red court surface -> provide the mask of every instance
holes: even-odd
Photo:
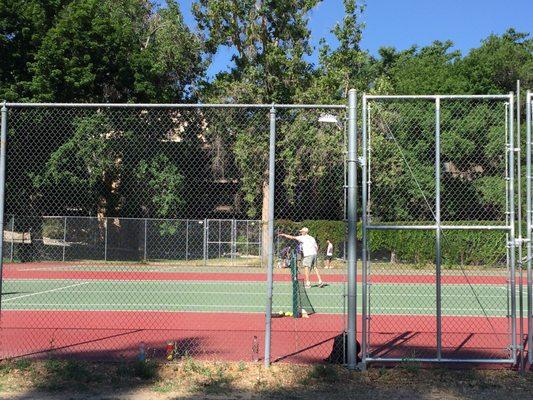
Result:
[[[263,313],[209,312],[109,311],[2,310],[0,324],[0,358],[24,356],[49,356],[51,350],[55,356],[77,357],[85,359],[117,359],[136,356],[141,342],[145,342],[150,357],[163,358],[167,341],[176,341],[179,357],[189,355],[200,358],[234,361],[253,359],[254,336],[259,344],[259,358],[263,357],[265,320]],[[110,266],[83,265],[103,270],[76,270],[76,265],[55,263],[42,263],[6,264],[4,279],[69,280],[237,281],[250,282],[264,282],[267,274],[254,272],[179,272],[143,271],[138,265],[126,270],[104,270]],[[316,313],[308,318],[273,318],[272,323],[272,359],[281,362],[313,363],[323,361],[331,352],[334,338],[346,329],[344,315]],[[503,317],[447,316],[442,318],[442,357],[453,359],[509,359],[509,319]],[[436,316],[383,315],[374,314],[370,321],[369,356],[375,358],[436,358]],[[435,284],[434,275],[412,274],[399,275],[372,275],[372,283]],[[483,284],[505,285],[507,281],[503,276],[473,276],[447,275],[442,277],[442,284]],[[327,282],[346,282],[346,275],[323,272]],[[290,282],[290,274],[275,271],[275,282]],[[361,321],[358,315],[357,327],[361,331]]]
[[[26,355],[47,355],[51,349],[58,356],[75,356],[87,359],[114,359],[133,356],[137,353],[140,342],[145,342],[150,356],[163,357],[166,341],[177,341],[182,356],[187,354],[204,359],[215,359],[233,361],[252,361],[254,336],[258,338],[260,359],[264,350],[264,316],[260,314],[244,313],[143,312],[105,311],[2,311],[2,349],[0,354],[2,358]],[[315,314],[306,319],[285,317],[272,320],[272,359],[286,362],[309,363],[322,362],[332,350],[334,337],[342,332],[345,320],[339,315],[321,315]],[[434,357],[436,353],[435,330],[435,318],[423,316],[414,317],[382,315],[372,317],[371,336],[369,351],[371,357],[395,358]],[[482,317],[443,317],[443,357],[456,359],[489,358],[505,358],[509,356],[508,349],[507,319],[503,318],[491,318],[490,323]],[[455,327],[472,327],[467,331]]]
[[[111,280],[115,279],[126,280],[149,280],[206,281],[221,281],[266,282],[266,272],[178,272],[142,271],[138,265],[129,266],[120,266],[131,268],[130,270],[105,270],[110,265],[101,265],[102,270],[89,271],[81,269],[76,271],[77,266],[70,264],[63,264],[57,263],[26,263],[20,264],[6,263],[3,275],[4,279],[59,279],[82,280]],[[372,274],[371,279],[373,283],[401,283],[412,284],[435,283],[435,276],[431,274],[414,274]],[[441,280],[442,284],[492,284],[505,285],[507,281],[506,276],[484,275],[475,275],[442,275]],[[329,274],[323,271],[323,275],[328,282],[346,282],[346,274]],[[291,281],[290,274],[274,271],[274,281]],[[362,278],[359,274],[356,281],[361,282]],[[86,265],[95,268],[99,265]]]

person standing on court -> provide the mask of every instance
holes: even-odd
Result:
[[[326,239],[327,244],[326,251],[325,265],[325,269],[329,269],[333,267],[331,267],[331,263],[333,256],[333,246],[332,242],[328,239]]]
[[[299,231],[300,235],[298,236],[292,236],[287,234],[279,233],[279,235],[288,239],[297,241],[301,244],[303,255],[302,264],[304,268],[305,276],[305,288],[311,288],[309,273],[310,270],[315,269],[319,284],[319,287],[323,287],[325,283],[323,283],[316,264],[318,251],[318,246],[315,238],[308,234],[310,229],[304,227]]]

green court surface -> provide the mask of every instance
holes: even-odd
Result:
[[[3,282],[2,310],[126,310],[264,313],[267,287],[264,282],[204,281],[177,281],[45,280],[22,280],[10,279]],[[448,284],[442,286],[442,314],[450,316],[506,316],[508,312],[508,288],[504,285],[460,285]],[[435,315],[435,286],[427,284],[402,284],[380,283],[371,285],[370,307],[372,314],[422,315]],[[345,283],[333,283],[323,288],[313,287],[307,291],[311,304],[317,313],[345,313]],[[273,311],[290,311],[292,306],[292,282],[276,282],[274,290]],[[358,287],[358,308],[361,306],[361,287]]]

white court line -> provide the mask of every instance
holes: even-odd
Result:
[[[171,291],[165,290],[163,291],[158,291],[156,295],[170,294],[175,295],[193,294],[196,295],[215,295],[217,294],[230,296],[241,295],[247,295],[264,296],[264,292],[246,292],[224,291],[189,291],[175,290]],[[110,294],[126,293],[131,294],[142,294],[149,293],[149,290],[69,290],[68,294],[93,294],[95,293]],[[414,298],[425,297],[434,298],[436,294],[416,294],[394,293],[375,293],[373,298],[384,297],[401,297]],[[321,297],[325,296],[334,297],[344,297],[346,294],[340,292],[338,293],[318,293],[314,292],[309,294],[314,297]],[[474,295],[451,294],[443,295],[443,299],[468,298],[472,298]],[[477,294],[478,298],[505,300],[507,297],[498,296],[491,294]],[[292,296],[293,292],[274,292],[274,297],[279,296]],[[359,293],[358,298],[362,296]],[[523,296],[527,296],[525,292]]]
[[[49,293],[65,289],[73,287],[75,287],[83,285],[90,283],[89,281],[85,281],[80,283],[74,284],[48,290],[37,292],[19,296],[13,297],[8,298],[4,300],[2,300],[2,304],[9,301],[33,296],[42,294]]]

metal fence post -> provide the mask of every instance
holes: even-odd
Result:
[[[8,115],[6,103],[4,102],[1,109],[0,141],[0,230],[1,234],[0,239],[0,295],[3,291],[3,254],[4,232],[4,214],[5,192],[5,171],[6,157],[7,135],[7,121]],[[1,298],[0,300],[0,313],[1,311]]]
[[[267,278],[267,295],[266,302],[265,325],[265,355],[264,363],[265,367],[269,367],[271,362],[271,319],[272,311],[273,289],[273,274],[274,262],[273,251],[274,229],[274,202],[275,180],[275,155],[276,133],[276,109],[272,107],[269,114],[270,120],[269,149],[269,184],[268,213],[268,234],[267,249],[268,253]]]
[[[533,361],[533,354],[532,350],[533,340],[532,299],[532,242],[532,212],[531,173],[531,138],[532,112],[531,93],[528,89],[526,96],[526,204],[527,234],[527,310],[528,338],[527,342],[528,354],[528,362],[530,365]]]
[[[144,261],[148,260],[147,259],[147,218],[145,218],[144,223],[144,257]]]
[[[511,329],[512,341],[511,345],[512,349],[512,359],[515,364],[517,359],[516,326],[516,288],[515,265],[515,252],[516,242],[515,227],[516,221],[515,214],[514,193],[515,195],[514,182],[515,175],[514,166],[514,151],[515,147],[514,140],[514,95],[511,91],[509,95],[509,178],[510,176],[509,185],[509,203],[510,239],[510,262],[511,310]]]
[[[356,264],[357,260],[356,255],[356,235],[357,201],[357,155],[356,110],[357,102],[355,89],[349,90],[348,119],[348,155],[347,159],[348,169],[348,208],[347,212],[348,232],[348,327],[347,337],[348,369],[355,369],[357,364],[356,345],[356,328],[357,308],[356,299],[357,269]]]
[[[10,253],[10,262],[13,262],[14,256],[14,223],[15,219],[14,215],[12,215],[11,220],[11,234]]]
[[[520,82],[518,79],[517,84],[516,107],[516,149],[516,172],[518,179],[516,184],[517,188],[517,201],[518,205],[517,210],[517,219],[518,241],[517,247],[519,274],[518,290],[519,324],[519,335],[520,341],[518,344],[520,352],[519,355],[519,369],[522,374],[525,369],[524,363],[525,359],[524,356],[523,337],[524,333],[523,308],[523,261],[522,252],[523,248],[522,241],[522,206],[521,183],[521,143],[520,120]]]
[[[104,220],[104,229],[105,227],[104,236],[104,261],[107,261],[107,251],[108,233],[108,220],[107,216]]]
[[[64,229],[63,246],[63,250],[62,259],[63,263],[65,261],[66,243],[67,222],[67,216],[65,216],[64,219]]]
[[[362,104],[362,251],[361,255],[362,261],[362,341],[362,357],[361,357],[363,365],[366,364],[368,329],[368,324],[367,324],[369,316],[367,310],[367,291],[368,287],[367,274],[368,273],[367,266],[368,262],[367,257],[368,252],[367,247],[367,201],[368,192],[367,187],[368,184],[367,179],[368,169],[367,171],[368,154],[367,143],[368,139],[367,112],[367,102],[366,95],[363,95]]]
[[[204,231],[203,246],[203,250],[204,266],[207,266],[208,252],[208,242],[209,232],[208,223],[209,225],[208,219],[204,219]]]
[[[189,221],[190,220],[186,219],[186,231],[185,250],[185,260],[188,261],[189,257]]]
[[[441,178],[440,165],[440,97],[436,97],[435,102],[435,213],[436,235],[436,245],[435,249],[436,253],[436,327],[437,333],[436,337],[437,343],[437,359],[441,361],[442,355],[442,310],[441,287],[441,203],[440,182]]]

